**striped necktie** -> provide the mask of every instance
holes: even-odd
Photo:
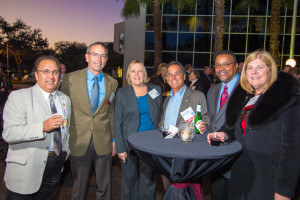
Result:
[[[57,128],[52,131],[54,137],[53,150],[56,155],[59,156],[62,146],[62,144],[61,133],[60,128]],[[52,115],[57,113],[57,111],[56,107],[54,103],[53,96],[51,93],[49,96],[51,112]]]
[[[224,89],[221,95],[220,101],[220,105],[219,110],[219,112],[225,103],[228,97],[227,85],[225,85]]]

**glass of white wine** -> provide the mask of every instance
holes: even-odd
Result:
[[[64,130],[66,131],[67,130],[68,120],[68,119],[66,115],[62,115],[63,117],[61,118],[65,120],[64,121],[63,125],[62,125]]]

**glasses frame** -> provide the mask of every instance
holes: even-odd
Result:
[[[43,70],[37,70],[38,72],[42,72],[43,74],[47,76],[48,75],[51,73],[54,75],[59,75],[60,73],[60,71],[59,70],[55,70],[51,71],[47,69]]]
[[[229,68],[230,66],[231,65],[237,62],[224,62],[226,63],[222,63],[220,64],[214,65],[214,68],[217,69],[221,68],[223,66],[225,68]]]
[[[94,52],[92,53],[88,53],[88,54],[98,58],[98,57],[106,59],[109,57],[105,54],[99,54]]]

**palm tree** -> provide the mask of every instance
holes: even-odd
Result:
[[[270,36],[269,49],[270,53],[276,62],[276,63],[280,63],[279,43],[280,43],[278,38],[280,27],[280,11],[281,5],[284,5],[287,10],[293,9],[293,0],[272,0],[271,5],[271,9],[270,32]],[[235,9],[236,12],[246,9],[249,6],[257,11],[259,7],[259,0],[241,0]]]
[[[225,0],[214,0],[215,5],[215,9],[214,30],[214,56],[219,52],[223,50],[223,42],[224,24],[224,16],[225,4]]]
[[[195,8],[195,7],[197,0],[144,0],[126,0],[124,7],[122,11],[121,16],[125,18],[126,19],[134,17],[139,17],[140,15],[140,7],[143,6],[147,5],[153,12],[154,37],[154,44],[155,48],[154,59],[154,69],[157,69],[158,65],[162,62],[162,55],[161,51],[162,47],[161,21],[161,5],[167,2],[171,2],[174,7],[178,10],[181,11]]]

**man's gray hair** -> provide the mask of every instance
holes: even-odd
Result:
[[[183,65],[178,61],[172,61],[168,63],[167,66],[167,70],[168,72],[168,68],[172,65],[178,65],[180,68],[183,74],[185,74],[185,69]]]
[[[95,42],[91,44],[90,44],[87,49],[86,54],[90,53],[90,49],[91,47],[96,45],[100,45],[105,48],[106,54],[107,57],[108,55],[108,48],[106,44],[107,43],[99,42]]]

